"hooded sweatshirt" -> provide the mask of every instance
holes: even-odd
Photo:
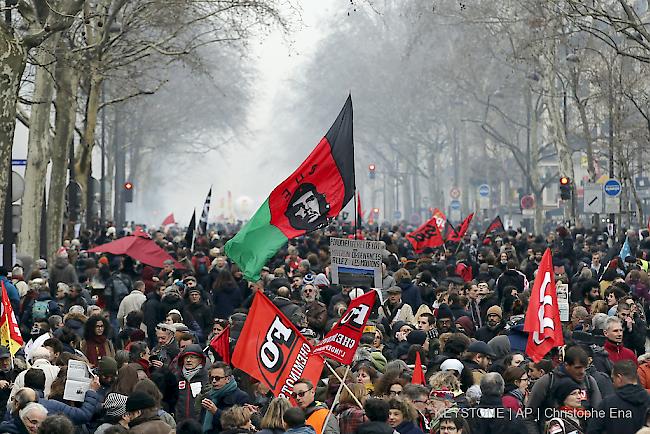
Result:
[[[609,433],[624,434],[634,434],[644,426],[646,414],[650,406],[650,396],[644,388],[638,384],[626,384],[616,390],[614,394],[604,399],[601,403],[598,409],[603,411],[595,415],[605,417],[594,417],[589,422],[587,432],[589,434]]]

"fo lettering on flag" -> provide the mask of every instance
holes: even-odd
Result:
[[[373,290],[351,301],[347,311],[324,338],[324,339],[315,346],[313,354],[331,358],[345,365],[351,365],[356,351],[359,345],[364,328],[375,303],[377,293]]]
[[[540,361],[552,348],[564,345],[562,330],[559,313],[551,251],[547,248],[540,263],[531,294],[524,324],[524,331],[528,332],[528,340],[525,353],[536,363]]]
[[[12,306],[10,302],[4,282],[0,282],[2,291],[2,305],[0,313],[0,345],[9,348],[11,355],[14,356],[24,343],[20,331]]]
[[[434,216],[428,221],[414,231],[406,235],[406,237],[413,247],[416,253],[421,253],[426,247],[433,248],[438,247],[444,244],[441,231]]]
[[[298,330],[262,292],[257,292],[238,340],[232,356],[233,365],[265,384],[276,397],[283,397],[289,399],[296,381],[301,378],[307,378],[317,385],[324,363],[321,357],[312,354],[313,348],[301,334]]]

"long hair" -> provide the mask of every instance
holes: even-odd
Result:
[[[98,315],[92,315],[87,321],[84,326],[84,339],[88,340],[96,336],[95,331],[95,327],[98,322],[102,322],[104,325],[104,329],[103,336],[109,337],[111,330],[110,324],[108,320],[102,316]]]
[[[226,288],[232,288],[239,287],[233,276],[231,272],[227,270],[221,270],[218,274],[214,282],[213,287],[214,290],[220,290]]]
[[[284,429],[283,424],[283,417],[286,410],[291,408],[291,403],[285,398],[279,397],[271,400],[267,410],[260,423],[260,428],[273,430],[274,429]]]
[[[134,388],[138,381],[138,375],[136,370],[132,366],[126,365],[119,369],[116,381],[111,390],[113,392],[128,396],[134,391]]]

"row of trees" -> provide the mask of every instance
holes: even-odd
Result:
[[[544,191],[564,175],[574,180],[574,198],[583,179],[592,183],[603,175],[620,178],[624,185],[624,223],[646,224],[641,200],[633,180],[644,173],[650,136],[650,98],[648,86],[650,38],[645,25],[648,15],[648,1],[615,0],[588,2],[577,0],[519,0],[464,2],[449,0],[400,2],[388,0],[357,5],[356,10],[333,19],[331,32],[323,39],[313,60],[302,72],[303,88],[293,105],[337,97],[351,88],[355,99],[355,131],[362,164],[375,163],[392,181],[397,177],[401,186],[400,206],[408,215],[422,206],[440,206],[450,186],[455,185],[467,192],[484,182],[504,186],[504,196],[517,188],[525,194],[532,194],[540,205]],[[337,104],[319,104],[314,110],[304,112],[304,121],[326,122],[321,108]],[[541,231],[546,220],[542,206],[537,206],[534,217],[535,231]],[[395,189],[386,190],[389,213],[395,208]],[[576,217],[576,201],[565,204],[567,217]],[[465,209],[472,210],[475,204],[465,201]],[[637,211],[636,221],[626,210]],[[379,182],[374,191],[387,188]],[[383,206],[375,197],[373,206]]]
[[[40,254],[43,208],[47,197],[47,253],[52,254],[60,244],[64,222],[66,184],[70,177],[81,186],[80,215],[85,217],[83,224],[91,224],[91,179],[93,155],[104,154],[106,176],[102,181],[109,199],[115,185],[128,177],[147,179],[156,163],[186,152],[201,152],[225,143],[238,127],[232,120],[246,110],[250,76],[245,58],[250,37],[278,28],[288,32],[296,16],[294,4],[281,0],[154,0],[142,1],[108,0],[5,0],[0,30],[0,209],[6,209],[16,119],[29,127],[28,150],[18,252],[37,258]],[[119,209],[112,210],[107,200],[102,206],[108,215],[119,213]],[[226,138],[217,142],[205,140],[208,134]],[[49,173],[49,192],[44,190]]]

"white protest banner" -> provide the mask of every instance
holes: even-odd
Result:
[[[85,362],[74,360],[69,360],[68,364],[67,377],[65,385],[63,399],[78,402],[84,402],[86,392],[90,389],[90,385],[92,381],[92,376],[87,364]]]
[[[380,241],[346,239],[340,238],[330,238],[331,271],[333,284],[356,287],[363,286],[374,288],[382,288],[382,275],[381,271],[382,257],[382,249]]]

